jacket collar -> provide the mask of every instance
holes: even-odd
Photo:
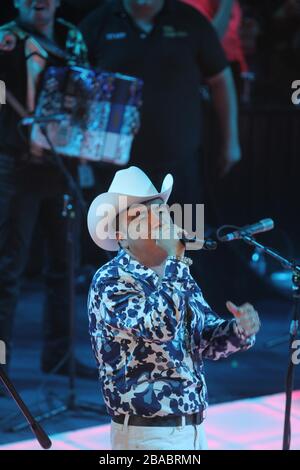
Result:
[[[120,249],[115,259],[116,259],[117,264],[121,265],[122,269],[133,274],[133,276],[154,282],[155,284],[159,280],[159,276],[151,269],[145,266],[140,263],[126,251],[124,249]]]

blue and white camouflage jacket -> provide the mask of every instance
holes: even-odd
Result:
[[[99,269],[92,280],[88,301],[89,327],[93,349],[98,366],[103,396],[109,415],[130,414],[147,417],[189,414],[204,410],[207,406],[207,391],[203,368],[203,358],[216,360],[228,356],[236,351],[248,349],[254,344],[255,337],[247,338],[237,330],[235,320],[224,320],[214,313],[204,299],[201,290],[191,275],[186,264],[176,260],[166,260],[164,277],[160,279],[154,271],[141,265],[124,250],[120,250],[117,256]]]

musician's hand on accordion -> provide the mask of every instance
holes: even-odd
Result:
[[[17,37],[15,34],[8,30],[0,30],[0,52],[8,52],[12,51],[16,47],[17,41]]]

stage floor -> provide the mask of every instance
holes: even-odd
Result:
[[[250,399],[246,399],[210,406],[205,426],[210,450],[281,450],[285,399],[283,393]],[[109,435],[110,425],[101,425],[63,433],[55,434],[51,436],[53,444],[52,450],[110,450]],[[293,393],[292,420],[292,436],[291,449],[300,450],[300,390]],[[0,450],[38,450],[39,446],[35,440],[26,440],[0,446]]]

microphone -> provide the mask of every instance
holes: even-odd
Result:
[[[44,123],[48,123],[63,120],[66,116],[66,115],[62,113],[57,113],[59,114],[55,114],[47,116],[25,116],[25,117],[21,119],[20,123],[24,126],[30,126],[34,124]]]
[[[187,243],[191,243],[196,245],[195,247],[197,250],[197,244],[199,245],[199,249],[208,250],[215,250],[217,247],[217,243],[215,240],[211,239],[207,239],[201,240],[196,237],[190,238],[187,237],[183,234],[180,239],[181,242],[185,247]]]
[[[274,221],[270,218],[266,218],[268,219],[263,219],[260,221],[256,223],[240,228],[240,229],[226,235],[219,237],[218,236],[219,241],[224,242],[229,242],[235,240],[241,239],[245,235],[251,236],[259,233],[268,231],[273,229],[274,227]]]

